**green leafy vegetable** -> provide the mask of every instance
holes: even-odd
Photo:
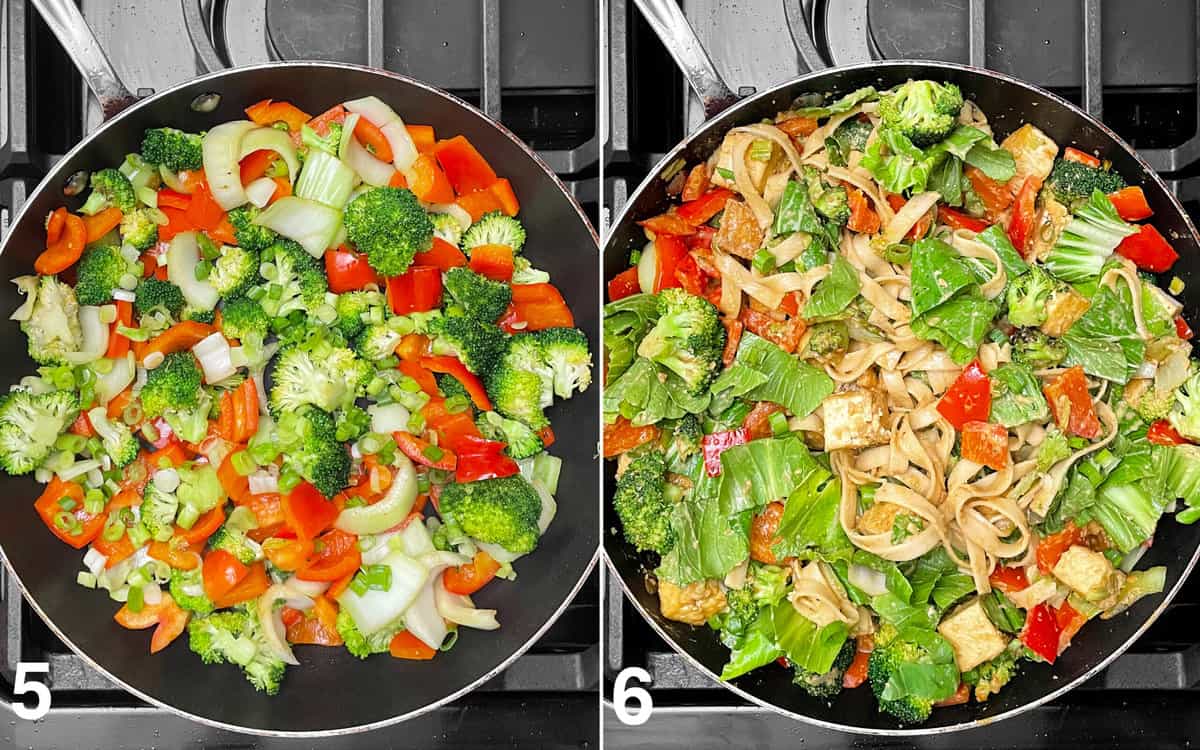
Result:
[[[990,420],[1011,428],[1033,421],[1042,422],[1049,418],[1049,410],[1038,380],[1028,366],[1018,363],[1004,363],[990,373],[992,398]]]
[[[809,321],[835,317],[843,312],[858,295],[861,287],[857,271],[851,263],[839,253],[834,260],[829,275],[819,283],[803,308],[802,317]]]
[[[726,399],[739,398],[776,403],[785,407],[795,416],[806,416],[818,407],[825,398],[833,392],[835,384],[825,372],[790,355],[772,343],[746,331],[742,337],[735,362],[719,376],[710,389],[716,399],[719,395]]]

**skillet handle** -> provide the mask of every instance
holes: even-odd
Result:
[[[633,0],[677,64],[702,103],[706,116],[710,118],[737,102],[739,98],[725,82],[681,9],[675,0]]]
[[[107,120],[137,101],[137,97],[132,94],[119,77],[79,9],[73,0],[31,0],[31,4],[36,8],[74,63],[100,104],[103,116]]]

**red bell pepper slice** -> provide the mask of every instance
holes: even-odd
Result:
[[[1101,425],[1096,415],[1093,402],[1087,388],[1086,378],[1082,366],[1076,365],[1063,372],[1053,381],[1044,386],[1043,390],[1057,424],[1064,432],[1093,440],[1101,434]]]
[[[938,412],[957,429],[961,431],[967,422],[975,421],[986,422],[990,414],[991,398],[990,381],[980,362],[976,359],[969,363],[939,401],[937,407]]]
[[[690,251],[700,249],[704,250],[711,249],[712,240],[718,229],[708,225],[704,225],[696,228],[696,232],[684,238]]]
[[[225,211],[214,199],[207,184],[202,182],[195,189],[191,195],[191,200],[186,211],[186,219],[195,227],[206,231],[216,229],[225,217]]]
[[[967,214],[945,206],[938,206],[938,217],[940,222],[954,229],[964,229],[978,233],[984,231],[990,224],[980,219],[975,218]]]
[[[447,568],[443,575],[443,587],[452,594],[469,595],[475,593],[492,580],[500,568],[500,563],[495,560],[486,552],[481,550],[477,552],[471,562],[455,567]]]
[[[215,608],[226,608],[258,598],[270,587],[271,582],[266,573],[265,563],[260,561],[249,566],[247,575],[238,583],[226,592],[223,596],[212,599]]]
[[[449,448],[457,454],[466,446],[469,450],[468,441],[482,438],[470,411],[466,409],[458,412],[448,412],[445,407],[445,399],[435,395],[422,407],[421,412],[427,430],[436,431],[439,437],[438,444]]]
[[[454,202],[455,194],[450,182],[434,157],[429,154],[420,154],[412,165],[413,179],[409,187],[419,199],[427,203],[441,204]]]
[[[404,274],[388,278],[386,282],[388,303],[395,315],[403,315],[414,312],[423,312],[431,310],[440,305],[442,293],[441,269],[433,266],[412,266]]]
[[[431,396],[438,396],[438,391],[436,380],[431,372],[421,365],[418,359],[408,359],[402,358],[397,367],[402,373],[414,379],[418,384],[423,392]]]
[[[35,510],[52,533],[67,544],[77,549],[87,546],[102,530],[107,520],[107,514],[102,513],[95,515],[87,512],[84,507],[84,490],[78,483],[61,480],[55,475],[34,504]]]
[[[492,406],[485,388],[481,380],[456,358],[451,356],[438,356],[434,357],[421,357],[420,364],[425,368],[436,373],[449,374],[459,381],[467,391],[476,407],[484,411],[492,411]]]
[[[249,568],[238,560],[233,554],[225,550],[217,549],[209,552],[203,559],[202,573],[203,585],[206,596],[215,601],[228,593],[249,574]]]
[[[440,238],[434,237],[430,250],[415,254],[413,264],[419,266],[432,266],[444,271],[457,267],[467,266],[467,259],[460,249]]]
[[[282,507],[286,523],[299,539],[312,539],[334,523],[339,513],[337,506],[326,498],[310,483],[302,481],[282,498]]]
[[[1134,262],[1139,269],[1156,273],[1168,271],[1178,259],[1179,255],[1156,228],[1151,223],[1138,226],[1139,232],[1124,238],[1118,246],[1116,252]]]
[[[316,540],[319,544],[314,545],[314,553],[304,565],[297,570],[296,576],[302,580],[319,581],[334,581],[358,569],[362,562],[356,536],[337,529],[331,529]]]
[[[411,460],[422,465],[438,469],[451,471],[455,470],[457,463],[457,457],[455,453],[446,448],[435,446],[431,443],[406,431],[397,431],[392,434],[400,450]]]
[[[750,438],[749,430],[743,427],[737,429],[713,433],[705,435],[702,440],[702,450],[706,472],[710,476],[719,476],[721,472],[721,464],[720,457],[723,452],[729,448],[747,443]]]
[[[161,188],[157,193],[157,206],[159,209],[170,208],[186,211],[191,202],[191,195],[178,192],[168,188]]]
[[[631,267],[613,277],[608,283],[608,292],[610,301],[616,301],[631,296],[640,292],[637,267]]]
[[[664,234],[679,236],[687,236],[693,234],[697,231],[696,226],[684,219],[673,210],[662,214],[637,222],[641,226],[657,235]]]
[[[652,248],[655,255],[655,274],[653,290],[655,294],[667,288],[679,288],[681,284],[676,274],[684,258],[690,258],[685,244],[682,239],[676,236],[665,234],[658,234],[655,239]]]
[[[1030,649],[1048,662],[1053,664],[1059,653],[1059,644],[1060,628],[1053,612],[1043,603],[1036,606],[1028,612],[1024,629],[1021,634],[1021,641]]]
[[[1143,189],[1139,186],[1129,186],[1108,195],[1110,200],[1123,220],[1130,222],[1143,220],[1152,216],[1153,212],[1146,199]]]
[[[347,114],[345,109],[341,104],[337,104],[308,121],[308,126],[318,134],[323,137],[328,135],[330,131],[330,125],[333,123],[344,123]]]
[[[989,581],[993,587],[1005,593],[1009,593],[1023,590],[1029,586],[1028,579],[1023,568],[1017,567],[1009,567],[1000,565],[995,568],[989,577]]]
[[[1068,601],[1064,601],[1054,612],[1055,619],[1059,629],[1059,639],[1058,650],[1060,654],[1066,649],[1074,636],[1088,620],[1087,616],[1075,610]]]
[[[118,326],[133,327],[133,304],[126,300],[115,300],[117,317],[111,325],[109,343],[105,356],[109,358],[123,358],[130,349],[131,344],[130,339],[118,331]]]
[[[1041,186],[1041,180],[1033,176],[1028,176],[1025,180],[1017,194],[1013,206],[1012,214],[1007,230],[1010,240],[1017,251],[1024,257],[1028,250],[1028,244],[1031,237],[1036,218],[1036,197]]]
[[[507,477],[519,473],[519,466],[513,459],[503,453],[506,446],[503,442],[487,440],[481,437],[463,436],[457,442],[457,463],[455,471],[456,481],[462,483],[486,479]]]
[[[868,679],[869,658],[874,646],[872,635],[868,634],[856,637],[857,649],[853,660],[843,676],[843,688],[852,689],[860,686]]]
[[[270,167],[278,157],[278,153],[271,149],[262,149],[252,152],[239,162],[241,183],[247,185],[265,175]]]
[[[1176,316],[1174,323],[1177,337],[1188,341],[1194,337],[1194,332],[1186,321],[1182,316]]]
[[[618,417],[614,422],[605,424],[603,428],[602,447],[603,458],[612,458],[658,438],[660,432],[658,428],[653,425],[633,426],[629,420],[624,417]]]
[[[434,153],[446,176],[450,182],[456,194],[461,195],[487,189],[497,180],[497,175],[485,159],[464,136],[459,135],[450,139],[437,142],[434,147]]]
[[[392,639],[389,645],[389,653],[395,658],[410,660],[432,660],[438,651],[420,640],[408,630],[403,630],[396,634]]]
[[[971,421],[963,424],[961,440],[961,452],[964,459],[987,466],[1000,472],[1010,464],[1010,454],[1008,448],[1008,430],[1002,425],[978,421]]]
[[[1147,432],[1147,439],[1152,443],[1159,445],[1169,446],[1186,444],[1190,442],[1185,438],[1166,420],[1158,420],[1151,424]]]
[[[711,219],[718,213],[724,209],[727,202],[735,194],[730,189],[719,187],[715,187],[710,189],[695,200],[684,202],[677,207],[677,215],[685,221],[695,226],[707,223]]]
[[[1040,571],[1046,574],[1051,574],[1059,559],[1066,550],[1082,541],[1083,537],[1082,531],[1069,519],[1063,529],[1056,533],[1042,538],[1038,541],[1035,551],[1036,562]]]
[[[1079,150],[1072,147],[1068,147],[1064,150],[1063,159],[1067,161],[1074,161],[1086,165],[1090,167],[1097,168],[1101,166],[1101,160],[1093,155]]]
[[[369,264],[365,255],[346,249],[340,248],[336,250],[326,250],[324,258],[330,291],[336,294],[360,290],[368,284],[380,284],[380,278],[374,269]]]
[[[506,245],[488,244],[472,248],[468,265],[472,271],[493,280],[505,282],[511,282],[514,270],[514,253],[512,248]]]
[[[554,285],[547,283],[513,285],[512,290],[512,306],[517,319],[525,323],[524,331],[532,331],[555,327],[574,327],[574,318],[561,294]]]

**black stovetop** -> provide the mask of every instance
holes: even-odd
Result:
[[[742,95],[777,84],[818,67],[900,57],[935,59],[982,65],[1030,80],[1096,112],[1159,169],[1195,219],[1200,220],[1200,140],[1197,134],[1197,92],[1200,12],[1193,0],[1039,2],[1032,0],[704,0],[679,1],[726,81]],[[1169,609],[1135,646],[1096,678],[1058,700],[996,726],[911,741],[844,734],[795,722],[739,698],[696,670],[651,630],[611,578],[605,588],[605,738],[609,748],[687,747],[692,750],[749,746],[978,748],[1185,747],[1200,730],[1200,712],[1195,711],[1200,681],[1200,573],[1193,574]],[[703,121],[702,112],[666,52],[629,0],[612,0],[609,9],[611,163],[606,165],[606,214],[615,218],[625,200],[665,152]],[[610,702],[616,673],[632,665],[649,671],[654,710],[648,723],[630,728],[617,721]],[[1088,32],[1101,44],[1083,43]]]

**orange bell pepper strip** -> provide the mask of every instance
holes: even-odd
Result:
[[[1011,458],[1008,446],[1008,430],[1002,425],[978,421],[971,421],[963,424],[961,440],[961,452],[964,459],[1001,471],[1009,465]]]
[[[235,411],[233,394],[230,390],[222,393],[220,401],[218,418],[214,430],[216,435],[227,440],[236,440],[234,423],[235,417]]]
[[[482,381],[474,374],[467,369],[465,365],[456,358],[451,356],[439,356],[435,357],[422,357],[419,362],[424,368],[435,373],[449,374],[459,381],[467,391],[476,407],[484,411],[492,411],[492,406]]]
[[[423,335],[414,333],[404,335],[396,348],[396,354],[402,360],[415,360],[427,354],[429,349],[429,338]]]
[[[466,193],[459,193],[455,203],[470,214],[472,221],[477,221],[483,216],[490,212],[503,210],[503,205],[497,195],[489,189],[485,188]]]
[[[249,119],[259,125],[270,126],[277,122],[283,122],[287,124],[290,132],[299,132],[302,126],[313,118],[290,102],[265,99],[248,106],[245,111]]]
[[[618,417],[613,423],[604,425],[603,432],[603,457],[608,458],[614,457],[657,439],[660,433],[659,429],[653,425],[634,427],[626,417]]]
[[[330,587],[326,590],[325,595],[329,598],[335,600],[347,589],[358,571],[357,569],[348,573],[344,576],[331,583]]]
[[[114,621],[128,629],[139,630],[156,627],[151,641],[150,652],[156,653],[162,650],[182,634],[190,617],[190,612],[181,608],[168,593],[163,592],[161,601],[154,605],[144,604],[138,612],[133,612],[126,603],[114,616]]]
[[[313,554],[314,544],[312,540],[271,538],[265,541],[262,546],[263,552],[267,560],[276,568],[290,572],[298,570],[306,565],[309,558]]]
[[[1072,546],[1081,543],[1083,536],[1082,530],[1075,525],[1073,521],[1068,521],[1060,532],[1039,539],[1035,548],[1035,556],[1038,568],[1043,574],[1051,574],[1054,568],[1064,552]]]
[[[1056,422],[1063,431],[1069,434],[1090,439],[1098,438],[1101,433],[1101,424],[1096,415],[1093,402],[1087,387],[1086,377],[1081,366],[1077,365],[1068,369],[1042,388]]]
[[[792,138],[797,139],[805,138],[817,129],[817,118],[797,116],[785,120],[777,124],[778,128],[786,133]]]
[[[185,545],[179,545],[155,540],[151,542],[147,551],[148,555],[152,558],[164,562],[172,568],[182,570],[192,570],[200,566],[200,559],[194,551]]]
[[[548,283],[514,285],[512,304],[517,318],[525,322],[525,331],[532,331],[555,327],[574,327],[574,318],[564,299],[556,287]]]
[[[200,183],[191,195],[191,201],[185,215],[188,221],[194,226],[207,232],[215,230],[226,217],[225,211],[216,201],[213,197],[207,183]]]
[[[512,248],[506,245],[488,244],[472,248],[468,264],[471,270],[485,277],[498,281],[507,282],[511,281],[514,269],[514,253]]]
[[[79,260],[87,243],[87,229],[83,220],[73,214],[67,214],[63,229],[57,241],[47,246],[34,262],[34,268],[37,273],[43,275],[52,275],[62,272]]]
[[[289,493],[283,495],[282,504],[285,520],[288,526],[301,539],[312,539],[333,524],[338,514],[338,508],[322,495],[313,485],[302,481]]]
[[[420,640],[409,631],[404,630],[394,636],[389,645],[389,652],[393,657],[408,660],[431,660],[438,652]]]
[[[291,622],[285,622],[287,641],[293,644],[300,645],[338,646],[343,644],[343,640],[334,626],[328,624],[318,608],[323,601],[325,607],[331,608],[336,619],[336,607],[323,596],[314,597],[314,606],[311,615],[305,615],[295,610],[290,610],[297,613],[298,617]]]
[[[264,563],[260,561],[250,566],[247,575],[238,583],[226,592],[223,596],[212,599],[215,608],[222,608],[231,607],[241,603],[255,599],[263,594],[270,587],[271,582],[266,572]]]
[[[254,513],[260,527],[247,533],[252,538],[258,535],[257,541],[261,541],[275,534],[285,526],[285,517],[283,512],[281,496],[277,493],[262,493],[248,496],[246,504]]]
[[[234,228],[227,215],[223,215],[219,223],[211,229],[206,230],[206,233],[210,239],[217,243],[227,245],[237,245],[238,243]]]
[[[111,327],[109,343],[105,356],[109,358],[123,358],[130,349],[131,343],[129,339],[118,331],[118,326],[133,327],[133,304],[126,300],[115,300],[116,312],[116,319]]]
[[[117,418],[122,414],[126,406],[133,400],[132,386],[122,391],[109,401],[106,407],[106,413],[109,418]]]
[[[106,557],[105,568],[111,568],[132,556],[137,551],[127,534],[122,534],[120,538],[113,542],[107,540],[101,535],[96,537],[92,542],[91,547]],[[136,499],[141,502],[140,494]]]
[[[52,245],[59,240],[65,227],[66,217],[69,211],[64,207],[60,206],[49,214],[46,220],[47,246]]]
[[[189,545],[196,545],[206,541],[225,523],[226,516],[223,504],[218,505],[201,515],[191,527],[187,529],[177,526],[175,528],[175,537],[181,539]]]
[[[75,482],[62,481],[55,475],[34,504],[35,510],[53,534],[77,550],[86,546],[98,536],[107,521],[107,513],[94,515],[87,512],[83,505],[84,493],[82,486]]]
[[[293,194],[292,186],[289,180],[283,177],[272,178],[276,185],[276,189],[268,203],[272,203],[281,198],[289,196]]]
[[[507,178],[498,178],[489,188],[490,192],[496,197],[501,206],[501,210],[508,216],[515,216],[519,213],[520,207],[519,202],[510,182]]]
[[[849,206],[851,211],[850,217],[847,223],[847,228],[856,232],[868,234],[875,234],[880,230],[881,222],[879,215],[870,205],[870,203],[861,190],[848,186],[847,189]]]
[[[238,424],[242,441],[247,441],[257,433],[259,425],[260,407],[257,389],[253,381],[248,379],[242,383],[236,391],[241,408],[238,412],[240,420]]]
[[[214,601],[226,595],[249,574],[249,568],[238,560],[233,554],[225,550],[211,550],[203,559],[202,570],[203,586],[207,597]]]
[[[158,352],[165,355],[190,349],[202,340],[218,330],[213,325],[194,321],[182,321],[173,325],[163,332],[146,342],[135,342],[133,346],[135,354],[139,364],[145,361],[146,357],[153,353]]]
[[[868,672],[869,658],[874,646],[872,635],[868,634],[856,637],[856,644],[857,648],[854,659],[843,675],[843,688],[852,689],[862,685],[868,679]]]
[[[428,266],[435,267],[445,272],[451,268],[467,266],[467,258],[459,248],[435,236],[430,250],[422,253],[418,253],[414,256],[413,265]]]
[[[189,457],[187,450],[176,439],[163,447],[147,455],[147,464],[151,472],[165,466],[176,467],[187,461]]]
[[[400,450],[411,460],[422,465],[437,469],[452,471],[457,467],[457,456],[447,448],[432,445],[430,442],[405,431],[396,431],[393,435]]]
[[[337,104],[319,115],[312,118],[307,124],[311,128],[319,135],[323,137],[329,135],[331,123],[343,123],[346,117],[346,111],[341,104]]]
[[[298,623],[305,619],[305,615],[302,611],[286,606],[281,609],[280,618],[285,627],[289,629]],[[288,640],[292,641],[289,635]]]
[[[361,115],[357,120],[354,128],[353,137],[378,159],[386,163],[394,162],[394,155],[390,143],[379,127]]]
[[[122,212],[117,207],[108,207],[91,216],[84,216],[83,220],[86,230],[88,244],[95,242],[108,234],[119,226],[123,216]]]
[[[335,581],[352,574],[362,565],[361,553],[356,536],[337,529],[332,529],[319,537],[319,551],[310,557],[306,564],[296,571],[296,577],[302,580],[317,581]]]
[[[1086,165],[1090,167],[1097,168],[1101,166],[1101,161],[1098,157],[1071,147],[1067,147],[1064,151],[1063,158],[1066,161],[1074,161]]]
[[[1001,183],[988,177],[980,170],[972,166],[967,166],[964,171],[964,175],[968,178],[973,190],[982,202],[990,221],[996,221],[1003,212],[1012,204],[1014,197],[1014,190],[1021,186],[1013,184],[1016,180],[1012,180],[1008,183]]]
[[[459,135],[450,139],[437,142],[434,147],[434,152],[439,163],[457,194],[462,195],[479,190],[487,190],[497,179],[497,175],[485,159],[464,136]]]
[[[419,199],[428,203],[449,203],[454,201],[455,193],[448,179],[435,158],[429,154],[420,154],[413,164],[412,168],[414,177],[409,187]]]
[[[408,133],[419,153],[424,153],[433,149],[436,143],[435,131],[433,127],[429,125],[416,125],[406,124],[406,129]]]
[[[394,171],[388,182],[388,187],[399,188],[408,188],[408,183],[406,177],[399,171]]]
[[[472,562],[455,567],[447,568],[443,575],[443,584],[446,590],[454,594],[469,595],[475,593],[492,580],[500,568],[500,563],[495,560],[485,551],[480,550],[476,553]]]

